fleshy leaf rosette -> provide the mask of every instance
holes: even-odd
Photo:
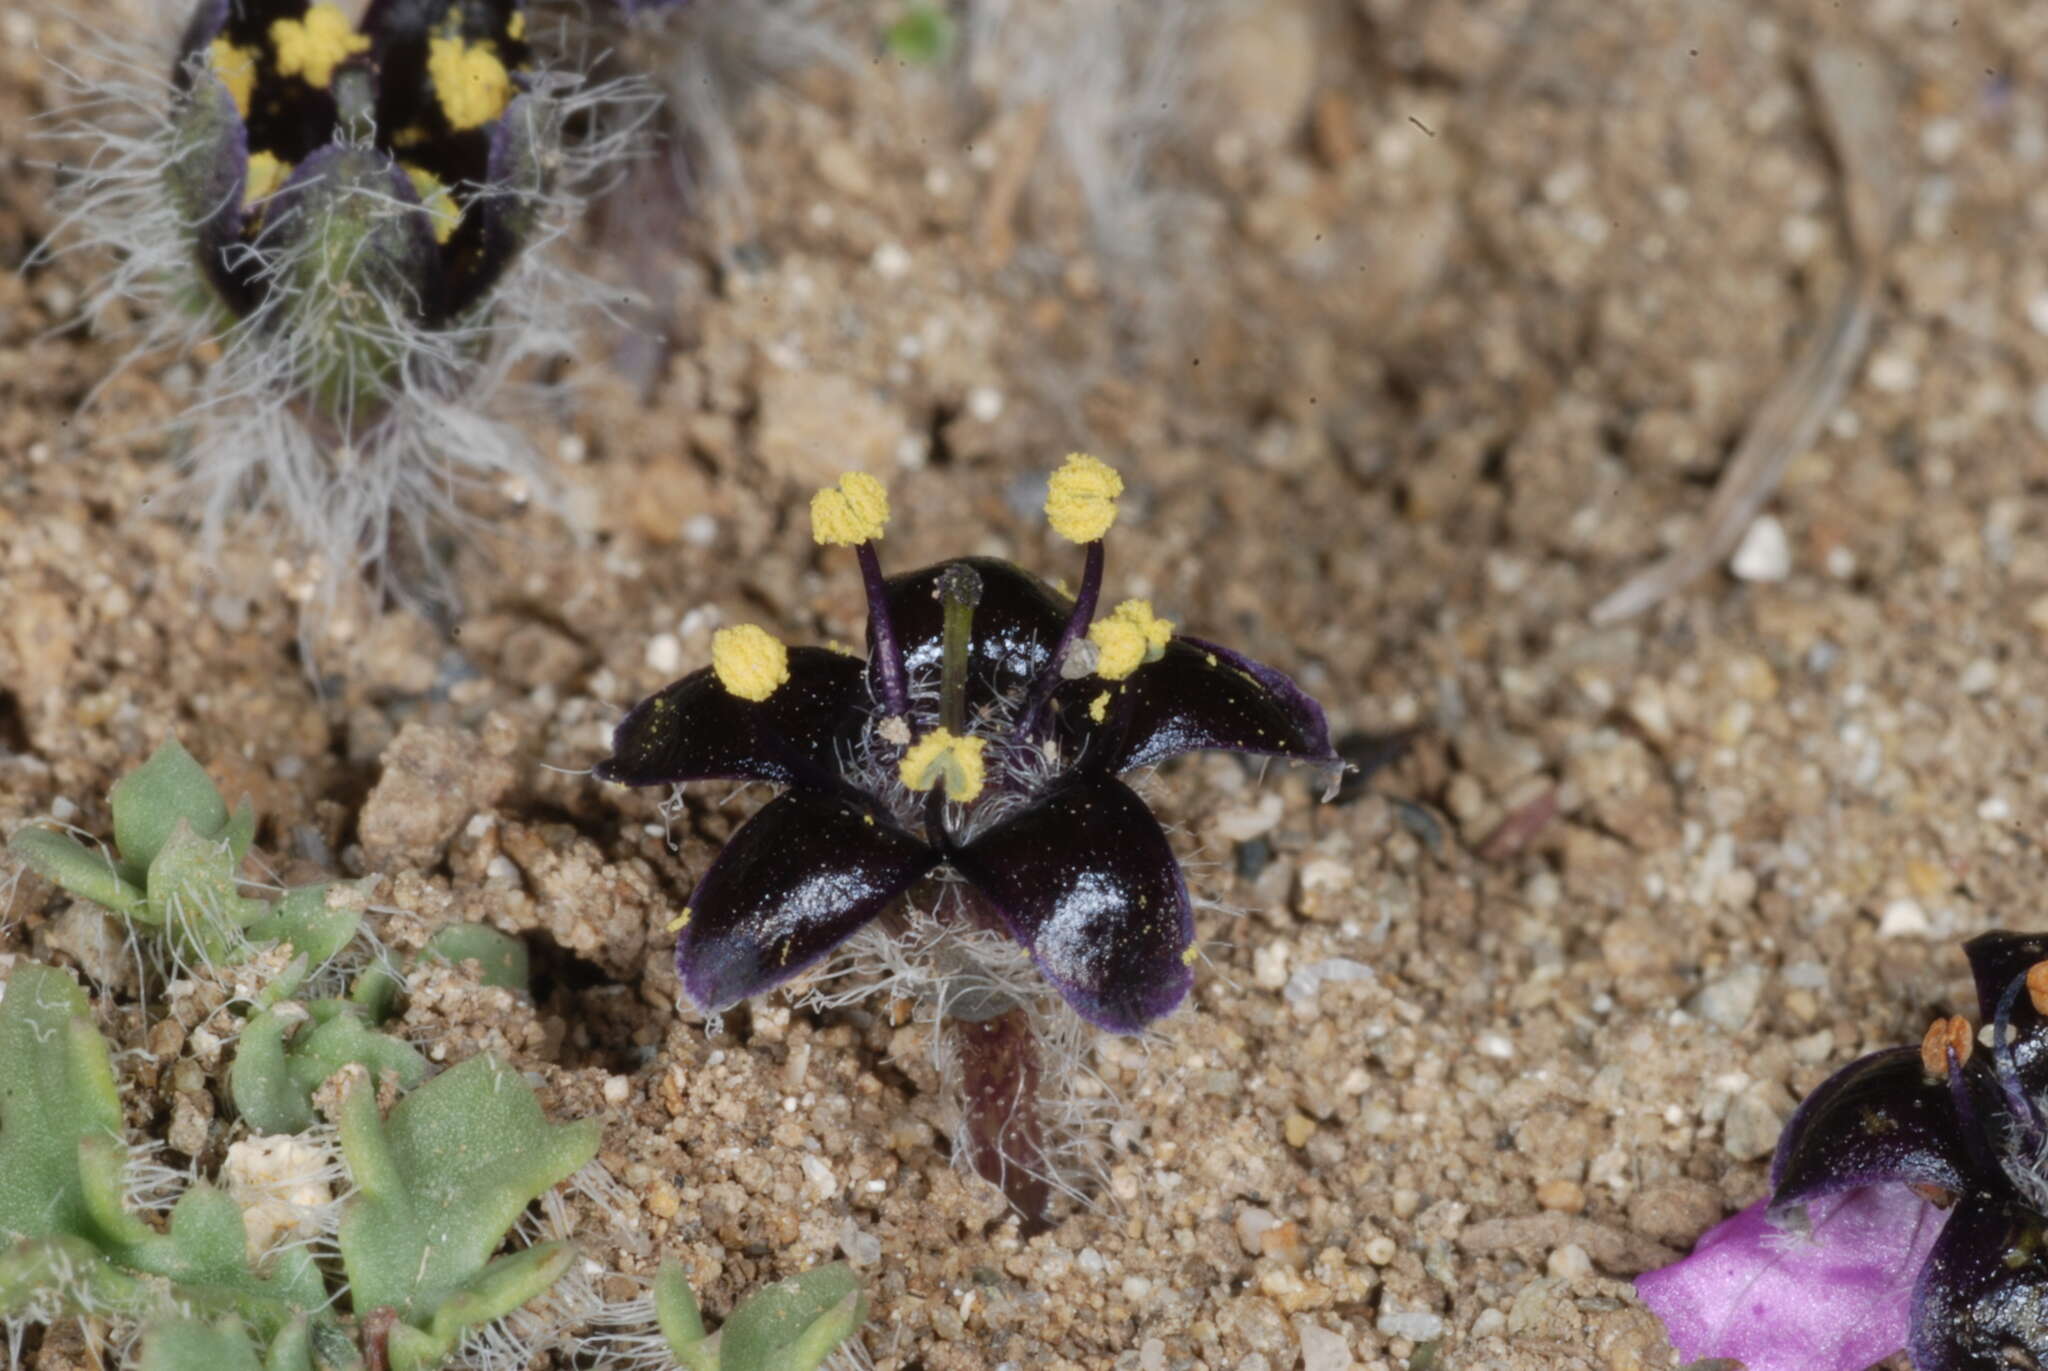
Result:
[[[710,664],[638,704],[619,725],[599,779],[642,787],[718,778],[766,781],[786,789],[738,830],[704,875],[678,921],[677,963],[686,993],[712,1013],[794,978],[877,917],[919,880],[938,871],[967,884],[980,898],[966,902],[1027,950],[1042,975],[1084,1019],[1112,1032],[1133,1033],[1178,1006],[1192,984],[1193,924],[1187,888],[1165,832],[1122,774],[1193,750],[1222,749],[1338,767],[1322,708],[1285,675],[1217,644],[1184,635],[1137,599],[1100,614],[1104,535],[1115,519],[1121,478],[1096,459],[1076,455],[1052,478],[1047,510],[1055,531],[1084,548],[1084,576],[1071,600],[1009,562],[971,557],[885,579],[875,550],[889,513],[881,483],[859,473],[818,494],[811,509],[816,541],[855,548],[869,597],[867,654],[784,646],[753,625],[719,631]]]
[[[1990,1026],[1988,1051],[1967,1018],[1937,1019],[1921,1044],[1873,1053],[1843,1068],[1809,1095],[1782,1133],[1773,1161],[1771,1198],[1707,1234],[1691,1257],[1641,1279],[1638,1288],[1688,1358],[1736,1357],[1756,1371],[1855,1371],[1905,1345],[1917,1371],[1989,1371],[2048,1362],[2048,1132],[2040,1104],[2048,1082],[2048,936],[1991,932],[1965,944],[1978,992],[1980,1021]]]

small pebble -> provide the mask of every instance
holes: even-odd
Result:
[[[680,642],[674,634],[660,632],[649,639],[645,653],[645,660],[649,669],[663,675],[674,675],[682,666],[682,651]]]
[[[1911,357],[1899,352],[1885,351],[1875,355],[1868,366],[1866,378],[1872,388],[1882,393],[1898,395],[1909,393],[1916,388],[1919,380],[1918,366]]]
[[[1578,1279],[1590,1274],[1592,1267],[1590,1257],[1583,1248],[1576,1244],[1566,1244],[1552,1251],[1546,1261],[1546,1271],[1551,1277],[1567,1280]]]
[[[1583,1210],[1585,1203],[1584,1189],[1577,1182],[1564,1178],[1553,1178],[1540,1184],[1536,1191],[1537,1202],[1543,1209],[1566,1213],[1577,1213]]]
[[[1304,1320],[1298,1320],[1296,1326],[1302,1353],[1302,1371],[1348,1371],[1355,1364],[1348,1345],[1343,1335]]]
[[[1391,1297],[1383,1298],[1376,1326],[1382,1336],[1390,1338],[1406,1338],[1414,1342],[1425,1342],[1441,1337],[1444,1330],[1444,1320],[1439,1314],[1425,1310],[1404,1310]]]
[[[1284,1124],[1285,1138],[1291,1147],[1302,1148],[1315,1133],[1317,1126],[1314,1120],[1298,1112],[1289,1115]]]
[[[1925,911],[1917,901],[1902,897],[1888,902],[1882,910],[1878,930],[1878,937],[1889,939],[1926,937],[1931,931],[1931,923]]]
[[[1690,1012],[1728,1033],[1738,1032],[1752,1015],[1762,995],[1767,974],[1762,965],[1746,964],[1729,971],[1703,987],[1686,1006]]]
[[[1773,516],[1766,514],[1755,519],[1746,531],[1730,562],[1730,571],[1739,579],[1752,582],[1779,582],[1788,578],[1792,567],[1792,555],[1789,539],[1783,525]]]

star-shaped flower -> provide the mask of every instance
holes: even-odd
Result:
[[[1052,478],[1046,510],[1056,531],[1086,549],[1081,587],[1071,601],[1009,562],[969,557],[884,580],[875,549],[889,515],[881,483],[854,473],[812,501],[815,540],[856,548],[869,599],[868,655],[783,645],[754,625],[725,630],[713,641],[713,663],[639,703],[619,726],[598,778],[633,786],[718,778],[764,780],[787,788],[734,834],[702,879],[679,921],[677,964],[687,994],[709,1013],[794,978],[940,868],[968,884],[1078,1013],[1109,1031],[1134,1032],[1178,1005],[1192,984],[1193,922],[1184,878],[1161,826],[1120,775],[1192,750],[1223,749],[1338,766],[1322,709],[1287,676],[1213,643],[1184,635],[1135,599],[1098,616],[1105,534],[1114,521],[1122,482],[1106,464],[1077,454]]]
[[[181,39],[175,76],[185,96],[179,115],[179,154],[166,175],[171,194],[196,235],[195,258],[209,286],[233,315],[247,318],[274,309],[308,271],[333,267],[310,259],[343,257],[364,299],[354,366],[375,370],[400,360],[373,355],[378,334],[449,327],[477,306],[497,283],[532,227],[541,180],[522,74],[529,60],[524,5],[515,0],[374,0],[357,26],[331,0],[201,0]],[[395,309],[409,316],[401,321],[376,316]]]
[[[2041,1103],[2048,1088],[2048,936],[1991,932],[1965,944],[1990,1040],[1980,1051],[1978,1033],[1964,1017],[1937,1019],[1919,1046],[1878,1051],[1843,1068],[1806,1097],[1781,1136],[1772,1165],[1772,1193],[1764,1215],[1740,1215],[1704,1239],[1693,1257],[1643,1279],[1641,1289],[1687,1357],[1738,1357],[1755,1370],[1850,1371],[1894,1350],[1900,1329],[1917,1371],[1996,1371],[2048,1364],[2048,1129]],[[1828,1222],[1854,1206],[1854,1222]]]

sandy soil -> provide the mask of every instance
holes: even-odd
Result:
[[[577,403],[534,437],[557,458],[563,513],[508,506],[457,557],[466,606],[452,635],[401,612],[342,612],[301,657],[293,569],[253,538],[216,562],[150,506],[172,477],[162,434],[203,359],[148,357],[80,413],[120,346],[67,321],[96,264],[72,258],[0,282],[0,827],[55,810],[104,833],[108,784],[174,730],[231,794],[253,795],[274,867],[382,873],[392,941],[465,917],[523,934],[541,971],[530,1010],[450,975],[417,989],[406,1030],[451,1060],[491,1047],[542,1078],[551,1109],[606,1119],[603,1159],[632,1202],[583,1216],[582,1239],[621,1270],[681,1255],[714,1313],[761,1281],[843,1253],[860,1262],[875,1302],[864,1345],[880,1368],[1655,1368],[1675,1359],[1627,1283],[1761,1191],[1765,1156],[1792,1103],[1836,1066],[1968,1001],[1959,938],[1991,926],[2041,927],[2040,797],[2048,774],[2048,551],[2038,493],[2048,474],[2048,9],[1938,3],[1217,0],[1194,9],[1180,91],[1143,171],[1090,209],[1061,141],[999,97],[1000,51],[968,79],[881,60],[871,6],[827,9],[853,61],[799,72],[737,112],[751,215],[730,198],[656,243],[675,289],[676,345],[639,384],[609,363],[633,350],[601,327],[566,371]],[[1315,805],[1307,779],[1209,758],[1167,768],[1152,791],[1190,859],[1207,959],[1193,1001],[1146,1042],[1102,1041],[1092,1065],[1122,1104],[1100,1189],[1029,1243],[947,1156],[926,1044],[876,1010],[810,1016],[771,998],[712,1035],[676,1006],[667,922],[722,837],[760,798],[700,787],[667,847],[653,799],[583,778],[622,707],[705,656],[712,627],[745,616],[800,642],[856,637],[862,610],[852,566],[807,545],[801,496],[850,463],[888,475],[898,511],[886,555],[900,569],[970,550],[1074,575],[1035,513],[1035,482],[1076,445],[1116,460],[1133,489],[1110,549],[1110,588],[1301,675],[1344,730],[1422,729],[1412,756],[1339,805]],[[1588,608],[1688,529],[1727,450],[1842,284],[1841,182],[1802,70],[1821,43],[1850,42],[1892,79],[1907,206],[1866,364],[1770,506],[1790,554],[1761,581],[1715,573],[1641,620],[1594,629]],[[46,886],[15,887],[0,948],[96,972],[143,1133],[177,1133],[210,1165],[235,1132],[230,1112],[155,1057],[120,972]],[[47,107],[66,22],[0,9],[0,129]],[[10,270],[48,228],[51,173],[9,132],[0,231]]]

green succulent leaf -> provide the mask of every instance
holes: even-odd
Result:
[[[312,1027],[306,1027],[275,1008],[253,1014],[243,1029],[230,1075],[230,1089],[238,1113],[260,1133],[296,1133],[313,1124],[312,1094],[336,1073],[352,1063],[366,1067],[373,1081],[381,1081],[387,1071],[407,1090],[426,1079],[428,1061],[407,1043],[371,1028],[359,1006],[339,1001],[320,1001],[310,1007]]]
[[[146,924],[155,921],[146,905],[144,891],[124,878],[119,866],[109,854],[86,846],[57,830],[32,826],[18,829],[9,840],[9,850],[30,870],[80,898],[90,900],[114,912]]]
[[[344,898],[330,900],[331,885],[317,884],[288,890],[274,908],[248,925],[247,936],[256,941],[289,943],[312,969],[325,965],[354,938],[362,922],[363,909],[360,900]]]
[[[347,1091],[338,1112],[343,1154],[358,1190],[340,1222],[339,1245],[356,1313],[389,1306],[409,1328],[439,1342],[449,1319],[492,1306],[505,1296],[499,1273],[486,1274],[493,1254],[527,1205],[594,1157],[600,1133],[594,1120],[558,1125],[548,1122],[533,1091],[518,1073],[485,1056],[457,1065],[400,1099],[387,1119],[379,1119],[374,1088],[360,1080]]]
[[[927,0],[917,0],[904,15],[886,30],[885,43],[890,53],[902,61],[916,65],[936,65],[947,59],[955,44],[957,25],[944,8]]]
[[[543,1244],[493,1260],[464,1287],[443,1300],[424,1329],[401,1323],[394,1328],[388,1345],[391,1371],[428,1371],[452,1352],[468,1329],[513,1312],[548,1289],[561,1275],[575,1255],[568,1243]]]
[[[478,961],[482,972],[483,984],[526,992],[529,987],[529,953],[521,940],[485,925],[464,923],[445,926],[436,932],[426,945],[423,956],[457,964],[469,960]]]
[[[124,1266],[171,1281],[182,1303],[194,1308],[235,1314],[256,1333],[267,1338],[286,1328],[298,1310],[318,1310],[327,1302],[323,1279],[311,1253],[303,1248],[282,1250],[271,1261],[269,1274],[259,1274],[250,1267],[240,1206],[228,1193],[203,1183],[184,1193],[173,1209],[167,1234],[146,1233],[146,1239],[115,1255]]]
[[[843,1263],[831,1263],[764,1287],[737,1309],[721,1328],[719,1371],[813,1371],[854,1331],[865,1316],[865,1297],[852,1270]]]
[[[657,1326],[669,1350],[684,1371],[717,1371],[718,1359],[706,1333],[694,1294],[679,1263],[668,1258],[659,1269],[652,1292]]]
[[[118,1149],[122,1117],[106,1044],[92,1022],[85,994],[67,971],[25,962],[14,969],[0,999],[0,1241],[67,1235],[96,1242],[106,1237],[87,1199],[87,1180],[81,1171],[81,1144],[97,1142]]]
[[[174,738],[161,745],[148,762],[117,781],[110,795],[116,841],[124,874],[132,883],[141,883],[181,820],[202,838],[217,839],[227,835],[231,817],[217,789],[196,760]],[[253,813],[248,823],[253,834]]]
[[[379,962],[367,967],[356,979],[349,990],[349,1001],[363,1010],[371,1023],[380,1024],[390,1019],[397,1010],[399,999],[405,988],[405,981],[389,967]]]
[[[153,1326],[143,1336],[139,1358],[139,1371],[266,1371],[244,1327],[231,1318],[210,1324],[194,1319],[172,1319]]]
[[[54,1307],[69,1315],[140,1317],[161,1307],[163,1296],[159,1289],[110,1263],[88,1240],[70,1235],[25,1239],[0,1247],[0,1319],[15,1317],[33,1307],[43,1311]]]
[[[248,942],[247,928],[266,912],[265,904],[239,895],[238,862],[225,838],[205,836],[181,817],[158,847],[147,871],[147,895],[179,953],[209,965],[230,964],[245,958]]]
[[[212,1323],[184,1317],[163,1320],[144,1331],[137,1371],[314,1371],[312,1322],[300,1315],[287,1324],[271,1342],[266,1355],[260,1357],[247,1328],[231,1316]]]

